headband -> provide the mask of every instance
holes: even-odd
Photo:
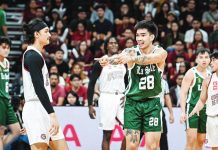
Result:
[[[42,21],[40,22],[39,22],[36,24],[30,29],[32,33],[37,32],[46,27],[48,27],[46,23]]]

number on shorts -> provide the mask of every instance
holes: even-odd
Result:
[[[140,90],[153,89],[154,87],[154,76],[152,75],[148,75],[150,76],[140,78],[139,87]]]
[[[149,124],[149,126],[158,126],[158,118],[156,117],[150,117]]]

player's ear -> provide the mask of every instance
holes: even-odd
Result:
[[[34,32],[34,37],[37,38],[39,37],[39,32]]]
[[[153,41],[154,41],[155,37],[154,34],[151,34],[150,36],[150,40]]]

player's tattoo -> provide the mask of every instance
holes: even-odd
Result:
[[[149,58],[145,55],[141,55],[139,56],[135,56],[133,57],[133,61],[138,64],[146,64],[146,61],[147,63]]]
[[[140,132],[136,130],[128,129],[126,131],[126,136],[130,136],[130,142],[134,143],[138,143],[139,142],[139,138]]]
[[[113,65],[117,65],[118,64],[115,60],[115,58],[111,58],[107,61],[109,61],[109,64]]]

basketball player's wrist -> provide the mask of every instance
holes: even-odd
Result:
[[[50,113],[49,116],[52,117],[56,117],[55,113],[53,112],[54,113]]]

